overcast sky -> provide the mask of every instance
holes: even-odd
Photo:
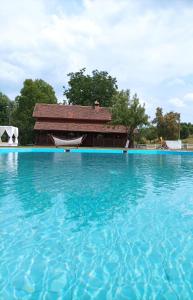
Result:
[[[161,0],[5,0],[1,0],[0,19],[0,90],[13,99],[19,94],[24,78],[42,78],[53,86],[59,99],[63,99],[63,85],[67,84],[67,73],[86,67],[88,72],[94,69],[105,70],[117,78],[120,90],[128,88],[137,93],[146,104],[147,112],[152,116],[157,106],[162,106],[165,112],[170,110],[181,112],[181,120],[193,122],[193,1]]]

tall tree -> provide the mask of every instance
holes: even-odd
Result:
[[[192,136],[193,134],[193,124],[189,123],[188,124],[189,132]]]
[[[0,125],[7,125],[11,124],[12,114],[14,103],[5,95],[1,92],[0,93]]]
[[[165,121],[162,108],[161,107],[157,107],[156,111],[156,115],[153,121],[153,124],[156,124],[157,129],[157,133],[158,137],[165,137]]]
[[[181,123],[180,126],[180,137],[183,139],[185,139],[189,137],[190,133],[189,127],[187,123]]]
[[[166,113],[164,117],[165,121],[165,138],[171,140],[175,140],[180,138],[180,114],[175,112],[168,112],[170,113]]]
[[[29,144],[34,142],[34,134],[33,129],[35,121],[32,116],[34,108],[36,103],[53,103],[51,104],[57,103],[57,99],[54,90],[51,85],[40,79],[33,80],[31,79],[25,79],[23,87],[20,92],[20,95],[16,97],[15,101],[16,103],[16,108],[13,115],[14,121],[15,126],[19,127],[20,133],[20,142],[22,145]]]
[[[111,76],[105,71],[100,71],[96,70],[92,71],[92,75],[85,74],[86,70],[85,67],[79,71],[74,73],[69,73],[68,76],[69,77],[68,86],[70,87],[66,88],[64,86],[64,94],[70,104],[85,105],[94,105],[94,101],[98,101],[102,107],[103,106],[110,107],[112,104],[112,98],[117,90],[117,80]]]
[[[113,97],[112,116],[112,123],[116,125],[122,125],[126,126],[128,133],[128,137],[130,142],[129,146],[132,147],[134,146],[134,139],[135,131],[136,129],[148,124],[148,116],[145,112],[145,105],[141,105],[138,98],[137,94],[134,94],[131,98],[129,90],[123,91],[122,89],[122,91],[115,93],[117,94]]]
[[[167,113],[164,115],[163,114],[162,108],[158,107],[156,110],[156,116],[153,122],[157,127],[157,133],[159,138],[161,137],[165,139],[169,139],[174,140],[179,138],[180,132],[180,114],[175,112],[171,112]]]

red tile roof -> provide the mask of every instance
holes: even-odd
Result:
[[[115,126],[104,124],[92,124],[84,123],[86,124],[74,123],[66,123],[56,122],[36,121],[34,129],[37,130],[56,131],[69,131],[88,132],[108,133],[126,133],[126,127],[122,126]]]
[[[105,122],[111,121],[111,114],[108,108],[104,107],[99,107],[95,108],[91,106],[70,105],[50,104],[41,104],[37,103],[34,109],[33,116],[33,117],[38,118],[46,118],[61,119],[82,120],[103,121],[107,121]]]

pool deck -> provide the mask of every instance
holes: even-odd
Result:
[[[193,151],[187,150],[165,150],[153,149],[155,150],[149,149],[137,149],[115,148],[86,148],[82,147],[78,148],[70,147],[62,147],[58,148],[54,147],[43,147],[31,146],[27,146],[25,147],[0,147],[0,154],[7,153],[62,153],[66,152],[75,153],[91,153],[114,154],[157,154],[164,155],[168,154],[181,155],[193,155]]]

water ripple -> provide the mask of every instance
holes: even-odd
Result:
[[[63,300],[67,299],[116,300],[152,300],[172,299],[188,300],[193,298],[193,262],[192,258],[193,240],[193,158],[189,156],[136,155],[128,156],[121,155],[53,153],[20,153],[16,154],[0,155],[0,184],[1,188],[0,203],[0,299]]]

